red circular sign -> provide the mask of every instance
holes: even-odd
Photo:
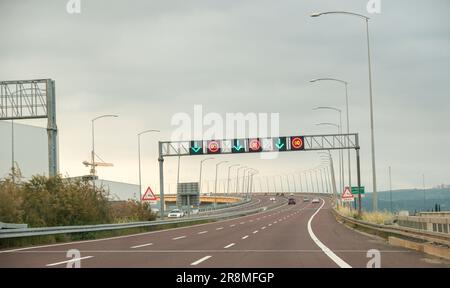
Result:
[[[293,137],[291,140],[291,145],[293,149],[298,149],[302,148],[303,144],[303,139],[302,141],[301,137]]]
[[[249,146],[251,150],[256,151],[257,151],[261,148],[261,144],[259,140],[257,139],[254,139],[250,140]]]
[[[208,149],[209,149],[211,153],[215,153],[219,151],[219,143],[216,141],[210,141],[208,145]]]

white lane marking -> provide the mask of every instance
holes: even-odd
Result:
[[[86,257],[75,258],[68,260],[55,263],[47,264],[45,265],[48,267],[56,266],[59,265],[72,262],[80,261],[84,259],[87,259],[95,257],[93,256],[84,256]]]
[[[272,223],[269,223],[268,225],[269,227],[272,226]]]
[[[310,218],[307,225],[308,232],[311,238],[320,249],[333,261],[341,268],[352,268],[350,265],[340,258],[331,250],[326,246],[317,238],[312,229],[311,226],[312,221],[316,214],[321,210],[325,203],[325,202],[321,197],[322,204],[317,210]]]
[[[260,228],[262,229],[260,230],[263,230],[267,228],[264,226]]]
[[[182,239],[187,237],[185,236],[180,236],[178,237],[172,238],[172,240],[177,240]]]
[[[205,231],[198,232],[197,234],[204,234],[208,232],[208,231],[205,230]]]
[[[258,233],[258,230],[254,230],[256,231],[253,231],[253,235],[254,234]]]
[[[138,245],[130,247],[132,249],[143,247],[149,246],[154,244],[152,243],[148,243],[146,244]]]
[[[79,244],[92,243],[106,241],[122,239],[137,237],[140,237],[145,235],[149,235],[165,233],[169,231],[185,230],[203,226],[210,226],[216,223],[204,223],[185,227],[180,227],[160,230],[142,233],[119,236],[116,236],[98,239],[77,241],[71,242],[53,244],[45,245],[33,246],[21,248],[6,250],[0,250],[0,254],[7,253],[21,252],[24,251],[33,250],[32,252],[36,251],[36,249],[46,248],[51,247],[58,247],[62,246],[73,245],[74,243]],[[220,221],[222,222],[233,221],[236,219],[231,219],[227,220]],[[240,218],[248,218],[254,215],[249,215]],[[257,203],[262,202],[259,198]],[[239,224],[243,224],[246,222],[242,222]]]
[[[249,237],[248,235],[244,236],[243,235],[242,240],[243,240]]]
[[[229,248],[235,245],[235,243],[232,243],[228,245],[223,248],[225,249]]]
[[[206,256],[190,264],[191,266],[195,266],[203,262],[212,257],[213,256]]]
[[[234,224],[233,224],[228,227],[234,227],[236,225]]]
[[[276,221],[272,222],[275,224],[278,222]]]
[[[215,229],[217,230],[221,230],[225,227],[219,227],[217,228]]]

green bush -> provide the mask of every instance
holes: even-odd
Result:
[[[156,219],[156,215],[151,212],[150,205],[147,203],[142,203],[132,200],[125,202],[118,202],[111,205],[112,216],[115,222],[122,222],[143,221],[151,221]]]
[[[48,177],[38,175],[34,176],[28,181],[22,181],[21,177],[16,175],[14,183],[11,175],[0,182],[0,221],[8,223],[26,223],[31,227],[42,227],[76,225],[100,224],[135,221],[150,221],[156,218],[150,209],[149,205],[133,201],[114,203],[108,201],[105,190],[99,186],[94,190],[91,182],[86,181],[65,179],[60,176]]]

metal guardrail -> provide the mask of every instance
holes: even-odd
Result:
[[[243,205],[247,203],[251,202],[251,199],[242,199],[242,201],[237,202],[230,204],[229,203],[225,204],[218,204],[216,208],[213,207],[213,206],[205,208],[200,208],[199,210],[199,214],[206,212],[215,211],[221,210],[238,206]]]
[[[344,215],[340,213],[334,209],[332,209],[335,216],[345,222],[351,223],[351,224],[374,230],[385,233],[413,239],[418,239],[426,242],[437,243],[443,245],[450,246],[450,235],[446,234],[416,229],[407,227],[391,225],[387,225],[377,224],[361,220],[358,220]]]
[[[16,229],[27,228],[28,226],[28,224],[22,224],[6,223],[0,222],[0,229]]]
[[[213,215],[192,217],[173,220],[165,220],[147,221],[118,224],[105,224],[91,225],[69,226],[46,227],[34,228],[22,228],[10,230],[0,230],[0,239],[39,236],[62,234],[81,233],[112,230],[133,228],[157,226],[162,225],[184,223],[206,220],[217,220],[237,217],[240,216],[244,216],[277,208],[285,204],[287,202],[283,202],[269,208],[267,207],[260,207],[255,209],[243,211],[239,211]]]
[[[199,211],[199,214],[205,214],[211,212],[226,210],[232,208],[238,207],[240,206],[244,207],[249,206],[253,206],[251,205],[245,205],[252,202],[252,199],[246,199],[243,201],[231,204],[223,204],[219,206],[219,204],[215,209],[212,205],[212,207],[204,208]]]

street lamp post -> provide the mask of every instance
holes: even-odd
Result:
[[[215,209],[217,205],[217,183],[218,167],[222,164],[230,162],[228,161],[221,161],[216,164],[215,180],[214,193],[214,205]]]
[[[236,167],[241,165],[239,164],[233,164],[235,165],[230,165],[228,168],[227,186],[226,190],[226,194],[229,195],[229,191],[230,177],[230,171],[232,167]]]
[[[281,191],[282,193],[286,192],[284,190],[283,181],[281,175],[277,175],[279,178],[280,179]]]
[[[300,192],[303,192],[303,187],[302,183],[301,174],[302,173],[298,172],[299,181],[300,187]]]
[[[339,150],[340,164],[340,174],[341,188],[343,192],[344,188],[345,184],[344,185],[345,180],[344,173],[345,173],[344,168],[344,164],[343,153],[342,149]],[[331,110],[335,111],[339,113],[339,122],[338,133],[341,134],[342,134],[342,112],[340,109],[333,107],[326,106],[324,107],[318,107],[313,109],[313,110],[317,110],[324,109]],[[342,137],[340,137],[341,139],[342,144],[345,141],[342,141]],[[350,158],[349,160],[349,166],[350,164]]]
[[[343,156],[341,148],[339,151],[339,165],[340,183],[340,190],[343,191],[344,191],[344,185],[343,166],[344,168],[343,161]],[[341,132],[341,126],[337,124],[331,123],[318,123],[320,124],[315,124],[319,126],[324,125],[333,126],[337,128],[339,135]]]
[[[295,179],[295,175],[291,175],[293,180],[294,186],[294,192],[298,192],[300,191],[297,191],[297,187]]]
[[[322,81],[333,81],[344,84],[345,88],[345,93],[346,113],[347,134],[351,133],[350,132],[349,125],[349,109],[348,88],[348,82],[339,79],[333,78],[320,78],[309,81],[312,83]],[[348,186],[350,187],[352,186],[351,182],[351,160],[350,149],[347,149],[348,171]],[[346,144],[348,144],[348,138],[345,139],[347,139]],[[342,122],[341,125],[342,127]]]
[[[289,181],[289,177],[286,173],[284,176],[286,177],[288,189],[288,192],[291,192],[291,187]]]
[[[312,174],[312,170],[308,170],[310,177],[311,184],[312,188],[312,192],[316,192],[314,189],[314,183],[312,182],[314,182]]]
[[[200,166],[199,181],[199,192],[201,195],[202,191],[202,170],[203,162],[205,162],[205,161],[214,159],[213,157],[209,157],[209,158],[202,159],[200,162]]]
[[[369,25],[369,17],[359,14],[350,12],[340,11],[331,11],[327,12],[317,13],[311,15],[311,17],[318,17],[322,15],[331,14],[342,14],[352,16],[356,16],[365,20],[366,32],[367,47],[368,63],[369,90],[370,106],[370,117],[371,139],[372,168],[373,192],[373,210],[376,211],[378,210],[378,203],[377,192],[376,175],[375,152],[374,130],[373,107],[373,97],[372,80],[371,63],[370,48]]]
[[[318,173],[316,172],[318,172],[317,167],[314,171],[315,176],[317,185],[317,192],[320,193],[320,189],[318,177]]]
[[[138,157],[139,181],[139,200],[141,200],[142,191],[141,182],[141,161],[140,136],[143,134],[151,132],[161,132],[158,130],[146,130],[137,134],[138,138]]]
[[[248,177],[247,188],[247,199],[251,197],[248,197],[251,195],[253,188],[253,179],[254,175],[258,174],[259,172],[256,170],[251,168],[249,171]]]
[[[248,168],[246,166],[242,166],[237,169],[236,180],[235,191],[236,195],[238,193],[239,183],[239,171],[242,169]]]
[[[306,192],[313,192],[309,190],[309,188],[307,176],[307,171],[302,172],[304,173],[305,177],[306,188]]]
[[[118,117],[118,115],[111,115],[107,114],[109,115],[104,115],[96,117],[95,118],[91,120],[91,124],[92,140],[92,145],[91,158],[92,164],[91,173],[94,177],[96,172],[95,169],[95,135],[94,122],[99,119],[109,117]]]

